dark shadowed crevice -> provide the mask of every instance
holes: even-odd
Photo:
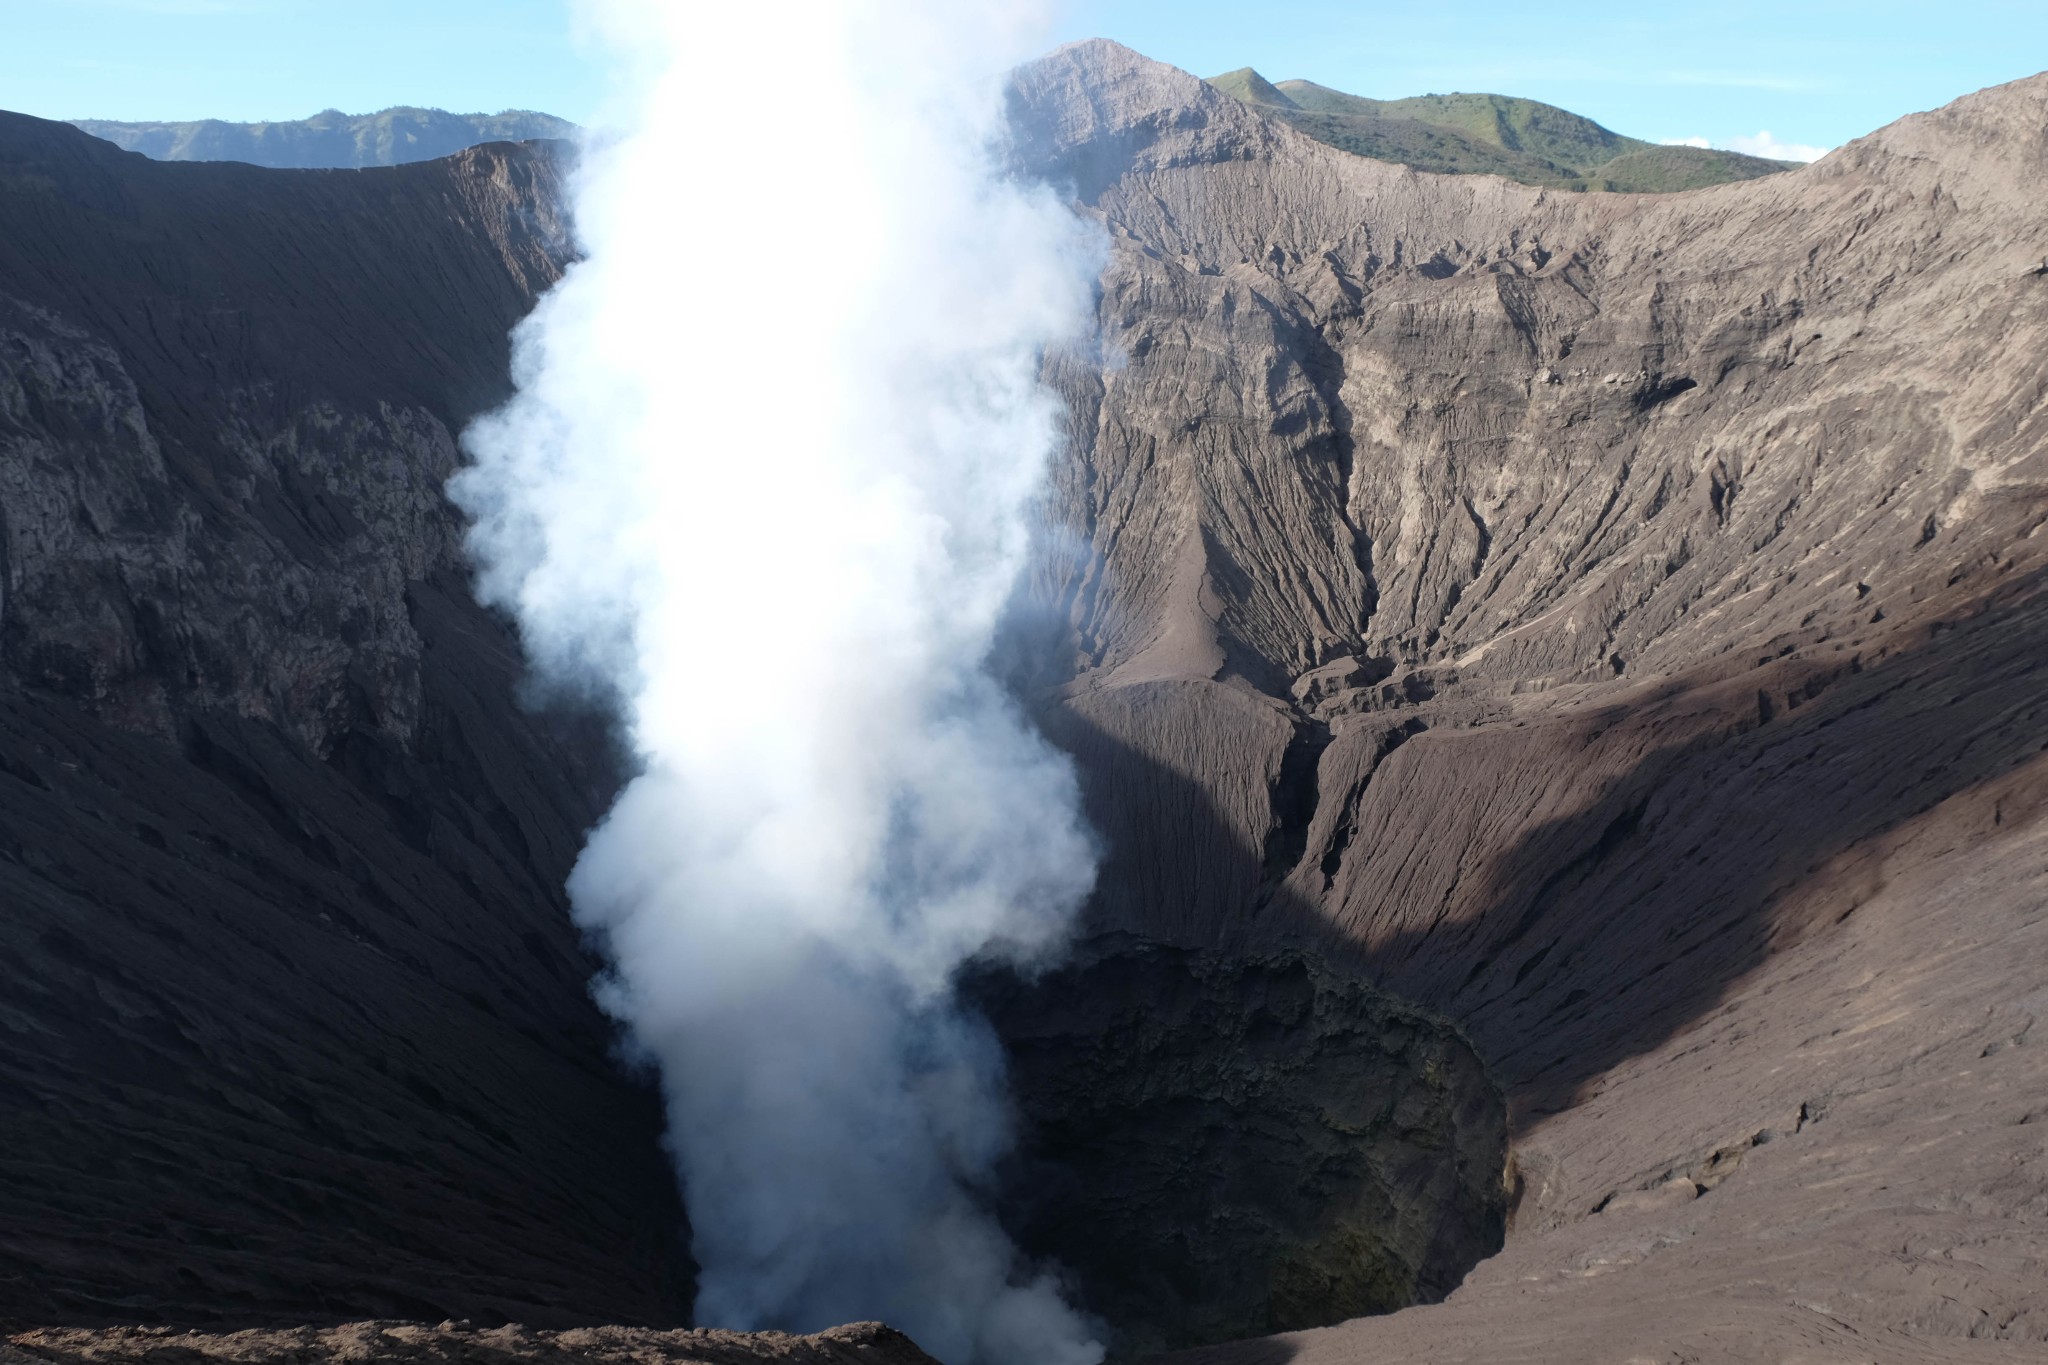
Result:
[[[1342,865],[1344,855],[1357,834],[1358,806],[1380,764],[1405,741],[1428,728],[1420,718],[1410,718],[1399,725],[1387,727],[1381,734],[1377,747],[1363,778],[1346,793],[1342,817],[1337,823],[1331,838],[1318,863],[1324,891],[1328,891]],[[1307,840],[1308,832],[1304,829],[1302,839]]]
[[[1273,817],[1262,860],[1263,881],[1269,893],[1302,861],[1321,792],[1318,773],[1320,762],[1333,737],[1329,725],[1312,717],[1297,721],[1294,737],[1285,748],[1271,797]]]

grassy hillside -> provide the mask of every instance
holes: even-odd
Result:
[[[1247,67],[1209,79],[1209,83],[1246,103],[1284,108],[1296,108],[1295,102],[1251,68]]]
[[[1396,162],[1429,172],[1493,174],[1530,183],[1547,184],[1571,177],[1570,170],[1537,157],[1481,143],[1450,127],[1413,119],[1359,114],[1273,110],[1275,116],[1320,141],[1357,155]]]
[[[432,160],[483,142],[572,137],[578,129],[568,121],[533,111],[513,110],[492,114],[454,114],[435,109],[396,107],[370,114],[350,115],[329,109],[304,120],[260,123],[230,123],[217,120],[131,123],[101,120],[74,120],[74,125],[97,137],[160,160],[195,161],[235,161],[285,168],[354,168]]]
[[[1594,177],[1605,183],[1590,186],[1597,189],[1675,191],[1761,177],[1798,167],[1800,163],[1772,160],[1729,151],[1681,146],[1655,145],[1620,156],[1595,170]]]
[[[1212,79],[1217,88],[1340,150],[1436,173],[1495,174],[1530,184],[1584,190],[1660,192],[1695,188],[1774,173],[1797,165],[1721,151],[1663,146],[1618,134],[1580,115],[1535,101],[1491,94],[1427,95],[1386,101],[1360,97],[1298,79],[1272,84],[1249,67]]]
[[[1300,109],[1330,114],[1363,115],[1424,122],[1452,129],[1477,142],[1533,156],[1556,165],[1576,168],[1602,164],[1621,154],[1652,145],[1613,132],[1579,115],[1531,100],[1484,94],[1429,95],[1389,101],[1368,100],[1302,81],[1289,81],[1275,88]]]

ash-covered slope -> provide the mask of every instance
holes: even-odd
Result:
[[[499,144],[423,165],[353,173],[153,163],[57,123],[0,114],[0,1317],[29,1321],[307,1322],[344,1316],[674,1322],[687,1310],[687,1272],[654,1100],[618,1075],[559,887],[607,791],[602,733],[539,721],[516,704],[517,641],[469,599],[457,516],[442,497],[461,424],[507,392],[508,331],[565,261],[553,152]]]
[[[1575,1359],[1619,1345],[1736,1358],[1792,1320],[1904,1359],[1946,1334],[2048,1339],[2038,1308],[2048,1170],[2033,1109],[2048,1071],[2025,1044],[2048,967],[2043,550],[2048,512],[2048,234],[2048,76],[1989,91],[1885,129],[1800,172],[1675,196],[1571,196],[1484,177],[1434,177],[1339,154],[1185,75],[1104,43],[1065,48],[1018,79],[1026,163],[1066,183],[1114,239],[1100,303],[1104,355],[1053,362],[1076,426],[1033,596],[1040,640],[1066,645],[1053,725],[1080,757],[1111,851],[1096,926],[1208,950],[1305,945],[1461,1022],[1506,1084],[1517,1116],[1520,1203],[1508,1250],[1447,1305],[1303,1339],[1304,1359]]]

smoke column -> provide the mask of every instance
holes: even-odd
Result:
[[[1049,1278],[1023,1265],[979,1196],[1009,1137],[999,1049],[951,990],[958,967],[979,955],[1027,963],[1056,951],[1094,875],[1073,775],[984,670],[999,615],[1017,575],[1060,412],[1036,379],[1041,351],[1082,331],[1100,248],[1055,197],[1000,175],[1001,74],[1039,43],[1033,27],[960,0],[808,0],[767,6],[614,0],[586,7],[627,68],[623,130],[588,147],[573,193],[582,257],[516,336],[517,398],[468,433],[474,465],[456,480],[485,599],[513,610],[540,682],[595,693],[620,707],[640,770],[585,848],[569,887],[576,915],[608,951],[599,997],[659,1068],[702,1275],[696,1316],[706,1325],[803,1329],[870,1317],[895,1322],[952,1365],[1092,1365],[1103,1353]]]

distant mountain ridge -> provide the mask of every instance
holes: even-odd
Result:
[[[1790,163],[1712,149],[1662,145],[1618,134],[1580,115],[1536,101],[1493,94],[1434,94],[1387,101],[1360,97],[1298,79],[1272,83],[1248,66],[1211,79],[1209,84],[1327,144],[1352,153],[1432,172],[1494,174],[1528,184],[1582,190],[1665,192],[1756,178],[1795,167]]]
[[[303,120],[247,123],[206,120],[183,122],[128,122],[86,119],[69,121],[77,128],[124,148],[164,161],[234,161],[276,168],[360,168],[434,160],[485,142],[572,138],[581,130],[568,120],[532,110],[461,114],[402,105],[359,116],[328,109]]]

